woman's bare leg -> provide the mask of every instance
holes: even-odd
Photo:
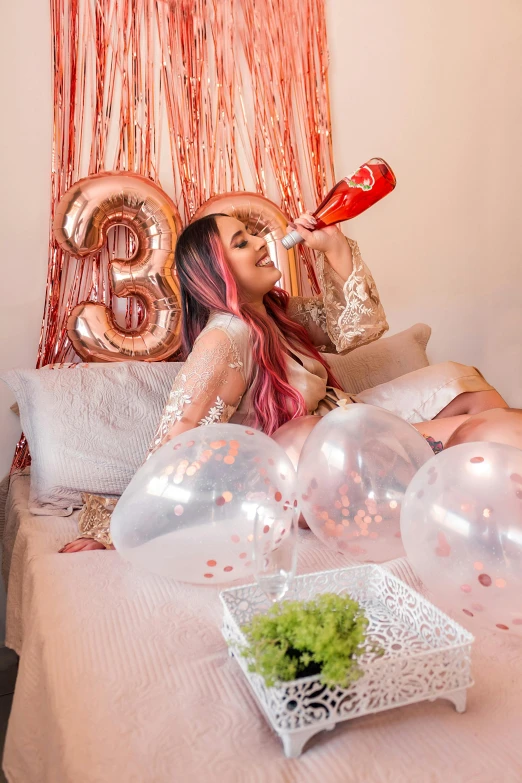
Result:
[[[497,391],[493,389],[492,390],[462,393],[453,399],[443,410],[439,412],[435,418],[437,420],[443,418],[454,417],[468,414],[474,414],[495,408],[508,408],[509,406]]]
[[[59,553],[69,553],[83,551],[89,551],[99,549],[105,549],[104,545],[92,539],[81,537],[67,544],[59,550]]]
[[[462,393],[452,400],[433,420],[419,423],[414,425],[423,435],[429,436],[445,445],[455,430],[473,415],[496,408],[508,408],[509,406],[496,390],[472,392]]]
[[[455,430],[462,424],[470,418],[470,415],[457,415],[414,424],[413,426],[424,436],[431,436],[435,441],[441,442],[444,446]]]

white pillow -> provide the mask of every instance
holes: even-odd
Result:
[[[0,378],[10,386],[18,402],[22,428],[27,438],[32,459],[31,474],[30,509],[33,514],[44,515],[49,514],[65,516],[83,505],[81,492],[111,496],[120,496],[145,457],[157,426],[174,380],[182,365],[178,363],[125,362],[105,364],[95,363],[62,368],[18,369],[0,372]]]

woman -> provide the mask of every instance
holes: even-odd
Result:
[[[347,240],[337,226],[313,231],[315,219],[307,212],[294,222],[308,247],[318,252],[317,269],[323,295],[315,298],[292,297],[274,286],[282,276],[269,257],[265,239],[249,234],[240,220],[224,214],[209,215],[189,225],[180,236],[176,248],[176,265],[181,293],[183,346],[187,360],[176,379],[148,456],[170,439],[191,428],[218,422],[248,423],[270,435],[291,418],[312,413],[323,415],[338,404],[365,402],[382,405],[387,398],[394,397],[394,410],[410,421],[417,411],[425,421],[416,426],[431,440],[445,442],[466,417],[490,408],[507,407],[506,403],[475,369],[450,362],[421,369],[356,397],[342,392],[320,351],[342,353],[379,338],[389,328],[372,276],[362,261],[356,241]],[[63,548],[65,552],[102,548],[109,543],[106,520],[88,534]]]

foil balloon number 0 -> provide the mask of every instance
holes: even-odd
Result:
[[[247,230],[266,239],[268,252],[270,257],[274,264],[283,274],[278,285],[293,296],[300,295],[300,285],[299,270],[296,260],[296,251],[293,247],[287,251],[280,241],[287,233],[288,220],[286,215],[269,199],[259,194],[247,192],[230,192],[212,197],[203,204],[194,215],[194,220],[213,213],[223,213],[236,218],[246,225]]]
[[[120,361],[127,358],[149,361],[161,361],[174,353],[179,345],[179,307],[178,287],[174,274],[174,250],[177,237],[181,229],[181,221],[175,205],[159,186],[145,177],[131,172],[104,172],[78,181],[63,196],[56,209],[53,229],[57,241],[65,251],[76,257],[86,257],[100,250],[106,242],[108,230],[117,225],[127,226],[134,235],[137,248],[131,259],[113,259],[108,266],[112,291],[118,297],[138,296],[144,305],[144,318],[137,329],[127,330],[117,325],[113,312],[101,302],[81,302],[71,312],[67,323],[68,334],[75,350],[83,359],[93,361]]]

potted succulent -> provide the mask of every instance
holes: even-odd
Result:
[[[347,687],[363,675],[357,658],[364,652],[383,653],[380,647],[368,642],[367,632],[368,621],[359,603],[348,596],[325,592],[308,601],[287,601],[273,606],[267,613],[254,616],[250,622],[241,628],[247,643],[241,654],[249,659],[249,670],[262,676],[267,687],[317,674],[325,685]]]

